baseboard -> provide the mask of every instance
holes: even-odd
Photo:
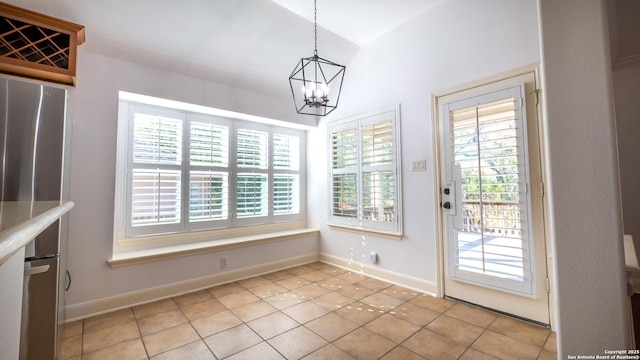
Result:
[[[320,261],[339,267],[355,272],[361,273],[370,277],[408,288],[416,291],[434,296],[437,294],[437,284],[433,282],[427,281],[395,272],[384,270],[380,268],[327,254],[321,253],[319,257]]]
[[[292,267],[309,263],[320,260],[319,253],[305,255],[273,262],[221,273],[162,286],[127,293],[119,295],[66,306],[66,322],[71,322],[93,316],[125,308],[168,298],[203,289],[273,272]]]

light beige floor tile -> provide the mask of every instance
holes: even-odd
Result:
[[[306,299],[312,299],[323,295],[331,291],[330,290],[319,285],[314,283],[313,283],[291,290],[295,293]]]
[[[133,321],[116,325],[86,333],[83,334],[83,353],[96,351],[129,340],[135,339],[141,337],[136,323]]]
[[[83,320],[77,320],[79,321],[74,321],[69,323],[65,323],[63,329],[63,333],[62,338],[72,337],[74,336],[81,335],[83,332]]]
[[[355,300],[360,300],[375,293],[377,291],[362,286],[351,284],[352,285],[347,285],[339,289],[337,292],[341,294],[349,297]]]
[[[218,299],[211,299],[182,307],[181,309],[185,316],[191,321],[210,315],[223,311],[227,310],[227,307],[221,303]],[[234,296],[232,295],[226,295],[229,296]]]
[[[302,324],[315,319],[328,313],[329,311],[322,307],[311,302],[307,301],[308,302],[301,303],[282,310],[283,312],[298,322]]]
[[[275,312],[271,314],[252,321],[246,324],[253,329],[256,333],[266,340],[292,329],[300,325],[298,322],[281,312]]]
[[[189,293],[172,298],[178,306],[178,307],[182,307],[194,304],[200,302],[212,299],[213,295],[206,290],[202,290],[190,293]]]
[[[325,272],[324,273],[334,277],[342,274],[346,272],[347,272],[347,270],[334,266],[333,266],[330,265],[323,268],[317,270],[323,272]]]
[[[457,303],[449,299],[439,298],[425,294],[421,294],[409,301],[412,303],[429,309],[437,312],[442,313],[446,311]]]
[[[215,297],[218,298],[231,294],[238,292],[241,292],[247,290],[241,286],[234,282],[235,283],[230,283],[217,286],[205,289]]]
[[[316,351],[308,355],[303,358],[305,360],[326,360],[330,359],[333,360],[355,360],[355,358],[345,352],[332,344],[328,344]]]
[[[481,352],[472,348],[468,348],[466,352],[458,359],[461,360],[500,360],[492,356]]]
[[[253,302],[258,301],[259,298],[247,290],[242,290],[244,291],[235,292],[218,298],[218,300],[228,308],[230,309],[247,304]]]
[[[82,334],[77,335],[65,337],[61,339],[60,346],[58,352],[58,360],[66,360],[75,357],[80,356],[82,352]]]
[[[243,321],[248,322],[259,318],[277,311],[277,309],[268,303],[262,300],[239,306],[232,309],[231,310],[235,315]]]
[[[116,325],[125,323],[130,322],[135,320],[131,309],[129,308],[103,314],[89,318],[84,320],[83,332],[86,333],[110,327]]]
[[[367,279],[361,281],[357,283],[357,285],[366,287],[376,291],[379,291],[387,288],[391,286],[391,284],[377,279],[371,278],[365,278]]]
[[[237,326],[242,324],[242,320],[237,317],[229,310],[224,311],[200,318],[191,322],[192,325],[200,335],[203,338],[214,334]]]
[[[507,360],[512,359],[536,359],[541,350],[541,348],[511,338],[494,332],[489,330],[484,332],[472,346],[472,348],[493,356],[499,359]]]
[[[133,312],[136,319],[140,319],[149,316],[168,311],[173,310],[178,308],[175,302],[171,299],[162,300],[146,304],[133,307]]]
[[[311,284],[311,282],[298,276],[294,276],[276,282],[278,285],[290,290],[296,289],[306,285]]]
[[[295,276],[289,272],[288,272],[284,270],[280,270],[282,271],[278,271],[268,274],[262,275],[262,277],[272,282],[276,282],[282,280]]]
[[[419,295],[418,291],[411,290],[397,285],[393,285],[381,291],[388,295],[405,301],[409,301]]]
[[[425,329],[422,329],[404,342],[402,346],[410,350],[415,353],[428,359],[437,359],[442,360],[457,359],[467,348],[467,347],[447,338]]]
[[[143,336],[143,341],[150,357],[182,346],[201,339],[200,338],[197,333],[189,323],[160,331],[149,335]]]
[[[442,314],[433,310],[416,305],[410,302],[407,302],[395,308],[388,313],[391,314],[399,318],[409,322],[415,325],[424,326],[432,321]]]
[[[431,331],[438,334],[453,340],[464,345],[469,346],[482,334],[485,329],[455,318],[450,317],[446,315],[442,315],[427,325],[426,328]]]
[[[342,337],[334,342],[335,345],[352,356],[358,359],[378,359],[393,348],[395,344],[389,340],[377,335],[362,327]]]
[[[152,357],[151,360],[179,360],[183,359],[188,360],[216,360],[214,355],[202,340],[199,340],[188,344]]]
[[[317,271],[313,271],[309,272],[298,275],[300,277],[313,283],[321,281],[331,277],[331,276],[323,272]]]
[[[404,301],[390,296],[380,292],[371,295],[360,300],[361,302],[378,309],[386,312],[392,310],[396,308],[404,303]]]
[[[538,358],[538,360],[557,360],[558,358],[557,354],[556,352],[552,352],[543,349],[539,355]]]
[[[418,355],[403,347],[397,347],[391,351],[381,358],[381,360],[424,360],[424,358]]]
[[[305,326],[328,341],[334,341],[359,327],[360,326],[334,313],[330,313],[307,323]]]
[[[291,268],[285,270],[297,276],[298,276],[315,270],[311,268],[303,265],[302,266],[298,266]]]
[[[330,277],[328,278],[318,282],[318,286],[319,285],[333,291],[343,288],[343,287],[351,285],[351,283],[336,277]]]
[[[89,353],[85,353],[81,356],[83,360],[142,360],[147,359],[147,355],[141,339],[135,339],[124,342]]]
[[[354,302],[354,299],[345,296],[335,292],[330,292],[328,293],[313,299],[312,302],[325,308],[330,311],[334,311]]]
[[[356,272],[348,271],[344,273],[337,276],[339,278],[343,280],[347,281],[351,283],[356,283],[367,279],[369,278],[364,275]]]
[[[288,291],[287,289],[281,286],[274,283],[271,283],[247,289],[252,293],[261,298],[265,298],[273,296]]]
[[[557,352],[557,337],[556,332],[551,332],[544,346],[544,350],[546,350],[552,352]]]
[[[205,338],[204,340],[208,346],[213,352],[215,356],[219,359],[225,358],[249,348],[262,342],[263,340],[253,331],[246,325],[244,324],[218,333]]]
[[[317,261],[305,265],[305,266],[310,268],[313,270],[317,271],[328,267],[332,267],[331,265],[318,261]]]
[[[346,306],[334,312],[335,313],[359,325],[363,325],[385,313],[384,311],[377,309],[362,303],[357,302]]]
[[[401,343],[420,329],[420,327],[398,318],[389,314],[383,314],[383,315],[373,320],[364,326],[365,328],[376,334],[392,341],[396,344]]]
[[[171,310],[166,312],[153,315],[138,320],[138,326],[140,331],[142,335],[147,335],[156,332],[179,325],[183,324],[189,321],[187,319],[183,314],[181,310],[175,309],[177,310]]]
[[[239,285],[247,289],[260,286],[265,285],[271,284],[272,282],[266,279],[261,276],[258,276],[254,277],[237,281],[238,285]]]
[[[285,358],[283,357],[266,342],[263,342],[233,355],[224,360],[255,360],[259,359],[262,360],[280,360]]]
[[[284,292],[286,293],[281,293],[263,300],[280,310],[299,304],[306,301],[306,299],[304,299],[297,294],[290,292]]]
[[[445,312],[446,315],[456,318],[481,327],[486,328],[490,325],[496,320],[497,316],[492,313],[488,311],[467,305],[458,303]]]
[[[539,347],[543,347],[550,333],[549,329],[502,316],[499,316],[491,325],[488,329],[501,334]]]
[[[315,351],[328,344],[325,340],[305,327],[300,326],[268,340],[269,344],[272,346],[287,359],[291,360],[295,359],[299,359]]]

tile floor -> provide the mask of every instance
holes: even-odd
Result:
[[[323,263],[316,262],[211,288],[66,324],[59,356],[60,360],[99,360],[234,359],[266,360],[273,359],[385,359],[557,359],[555,334],[547,329],[446,299],[439,299]]]

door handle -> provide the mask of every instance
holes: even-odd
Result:
[[[43,265],[39,266],[30,268],[25,268],[24,271],[24,276],[29,276],[43,273],[47,272],[50,268],[50,265]]]

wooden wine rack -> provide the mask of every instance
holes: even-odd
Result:
[[[75,86],[76,78],[76,69],[77,47],[85,41],[84,27],[79,25],[0,2],[0,72],[20,76],[49,81]]]

